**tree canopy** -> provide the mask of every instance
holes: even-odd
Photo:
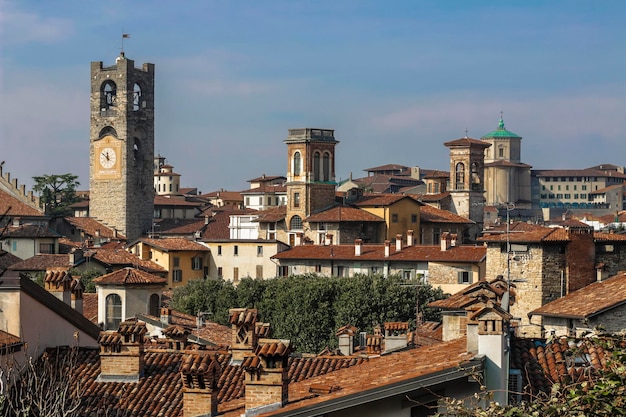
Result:
[[[79,200],[76,194],[76,187],[81,184],[77,181],[78,176],[68,173],[60,175],[55,174],[51,175],[34,176],[35,185],[33,187],[33,191],[39,195],[41,201],[44,206],[45,213],[54,216],[63,216],[69,214],[69,206]]]
[[[435,313],[423,308],[430,301],[443,298],[443,293],[417,280],[407,280],[397,276],[384,277],[380,275],[359,275],[349,278],[329,277],[314,275],[298,275],[268,280],[242,279],[236,287],[223,280],[197,280],[174,290],[171,305],[174,309],[195,315],[199,312],[210,312],[212,320],[222,324],[228,324],[228,309],[235,307],[258,309],[262,321],[271,323],[273,337],[289,339],[296,344],[299,351],[312,353],[321,351],[325,347],[337,348],[336,329],[349,323],[363,331],[371,332],[374,325],[390,321],[406,321],[415,322],[416,312],[416,293],[419,298],[420,313],[425,314],[424,319],[436,319]]]

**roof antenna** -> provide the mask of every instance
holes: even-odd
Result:
[[[468,130],[466,127],[465,132],[465,138],[468,138]]]

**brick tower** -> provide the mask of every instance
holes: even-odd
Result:
[[[475,222],[475,226],[468,232],[470,236],[464,237],[471,240],[475,239],[476,235],[482,231],[483,221],[483,209],[485,197],[484,174],[484,159],[485,149],[492,145],[477,139],[471,138],[467,137],[443,143],[450,149],[450,183],[448,190],[452,198],[453,206],[450,210]]]
[[[295,245],[295,234],[303,232],[303,220],[310,215],[335,204],[335,146],[338,142],[334,136],[334,130],[325,129],[303,128],[301,129],[289,129],[288,138],[284,141],[288,148],[288,155],[287,190],[288,200],[286,221],[291,246]]]
[[[100,62],[91,62],[90,131],[90,216],[95,218],[118,230],[130,240],[138,238],[150,228],[153,217],[154,195],[153,181],[154,145],[154,64],[146,63],[140,68],[135,68],[134,61],[126,58],[122,52],[114,65],[106,67]]]

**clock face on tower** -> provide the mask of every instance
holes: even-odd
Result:
[[[115,166],[116,160],[116,154],[115,150],[109,147],[105,147],[100,151],[99,160],[101,166],[106,169],[109,169]]]

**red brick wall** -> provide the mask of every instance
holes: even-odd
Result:
[[[570,231],[569,235],[571,240],[566,249],[566,260],[568,277],[567,284],[567,293],[573,292],[590,284],[596,280],[595,271],[595,246],[592,233],[587,231]]]

